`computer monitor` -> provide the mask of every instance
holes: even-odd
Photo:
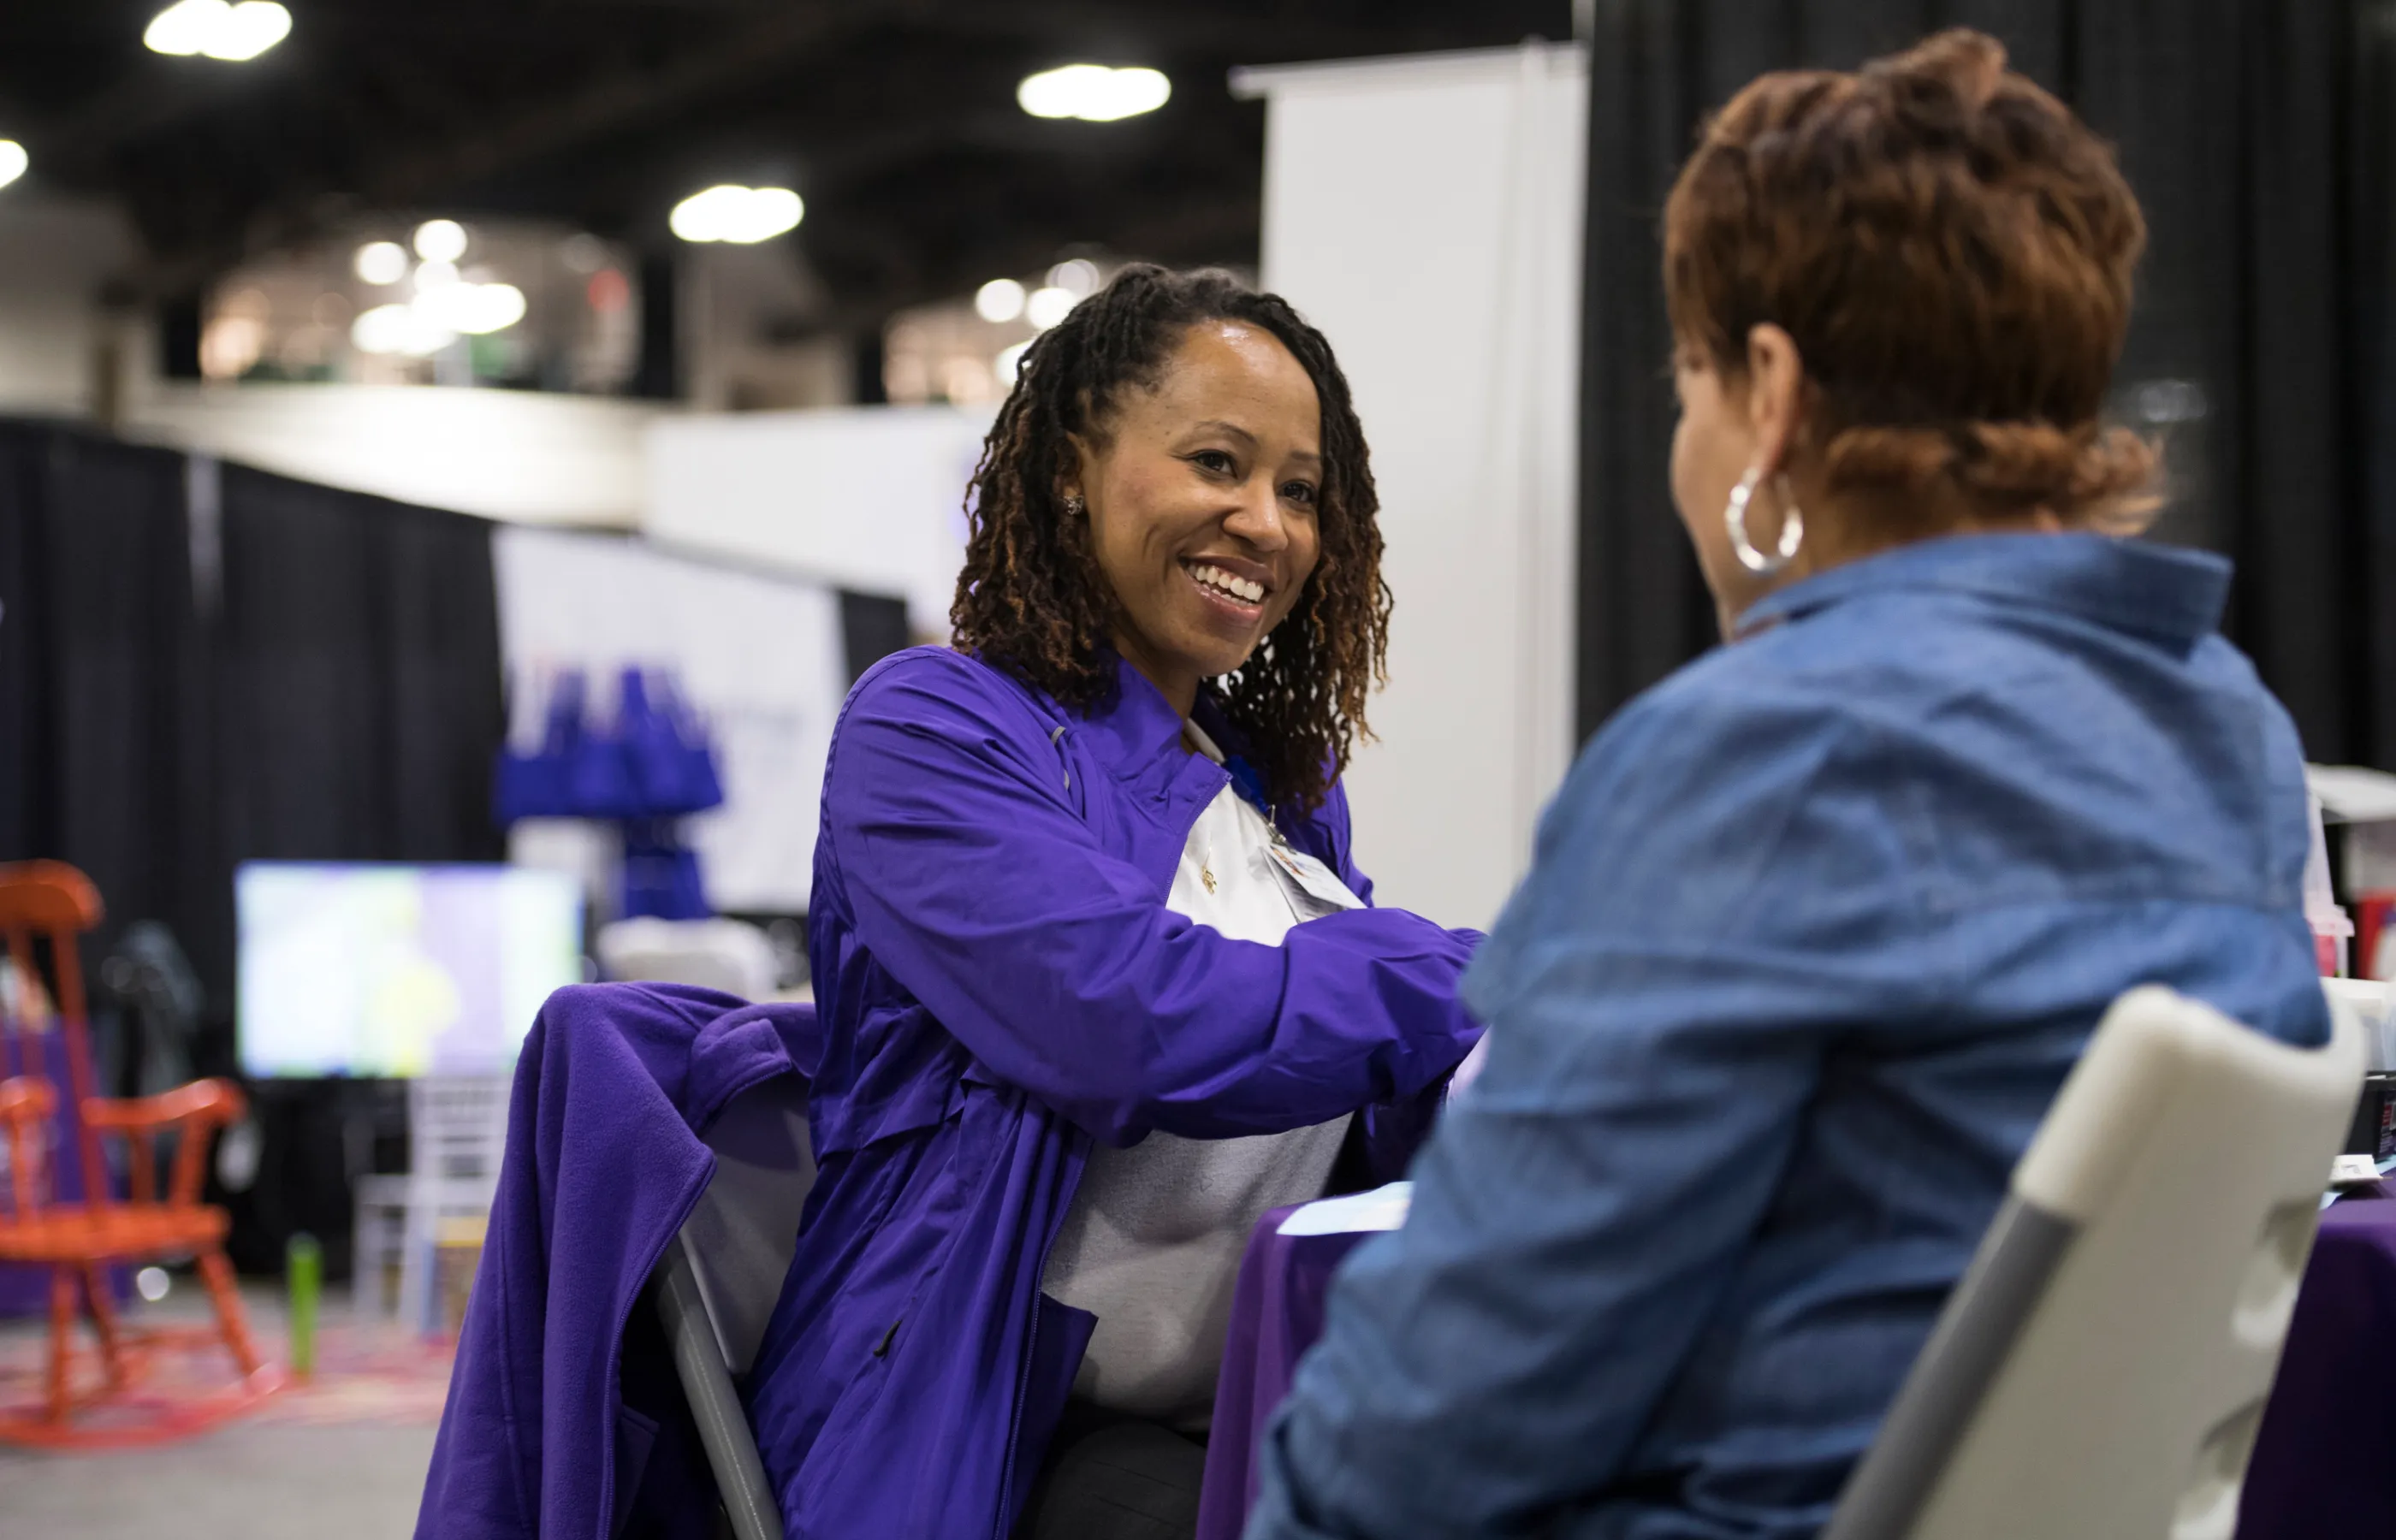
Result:
[[[236,1022],[240,1066],[252,1078],[348,1076],[400,1079],[428,1074],[503,1074],[510,1070],[536,1013],[552,989],[582,980],[582,896],[577,880],[560,872],[497,865],[427,865],[267,862],[244,863],[235,873],[238,942]]]

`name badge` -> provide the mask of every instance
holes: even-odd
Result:
[[[1364,908],[1363,903],[1328,867],[1311,856],[1289,846],[1276,843],[1268,852],[1274,863],[1298,891],[1327,912]]]

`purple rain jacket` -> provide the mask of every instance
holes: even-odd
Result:
[[[809,937],[823,1045],[809,1111],[819,1169],[786,1285],[749,1381],[752,1420],[790,1540],[1002,1540],[1044,1455],[1095,1320],[1041,1294],[1046,1257],[1095,1142],[1128,1147],[1155,1128],[1195,1138],[1273,1134],[1358,1112],[1345,1164],[1360,1182],[1396,1176],[1428,1128],[1445,1078],[1480,1035],[1455,989],[1478,938],[1399,910],[1358,909],[1297,925],[1279,948],[1230,939],[1165,907],[1188,831],[1231,777],[1183,747],[1179,717],[1145,678],[1123,664],[1113,701],[1084,716],[964,654],[922,647],[887,657],[859,681],[836,727],[825,777]],[[1337,789],[1312,816],[1282,812],[1283,830],[1369,902],[1371,888],[1351,861],[1345,794]],[[1239,737],[1202,702],[1201,726],[1236,756]]]
[[[736,1095],[778,1074],[811,1074],[819,1050],[814,1009],[801,1004],[750,1005],[731,996],[677,986],[621,984],[562,989],[547,1001],[526,1040],[514,1077],[499,1188],[468,1308],[416,1530],[419,1540],[603,1540],[615,1533],[705,1538],[713,1534],[714,1490],[655,1319],[633,1307],[651,1270],[703,1191],[715,1162],[697,1135]]]

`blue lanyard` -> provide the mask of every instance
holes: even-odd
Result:
[[[1261,776],[1250,763],[1240,755],[1228,755],[1223,763],[1231,777],[1233,788],[1264,816],[1268,823],[1277,829],[1274,809],[1267,799]]]

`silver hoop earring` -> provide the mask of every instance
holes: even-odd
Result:
[[[1063,509],[1068,517],[1077,519],[1085,515],[1086,506],[1082,497],[1076,494],[1067,494],[1063,499]]]
[[[1785,516],[1775,553],[1768,554],[1754,546],[1746,528],[1746,513],[1762,475],[1761,467],[1750,468],[1730,493],[1724,519],[1732,548],[1743,567],[1756,576],[1771,577],[1785,569],[1798,554],[1804,535],[1801,510],[1785,496],[1785,478],[1779,479],[1784,491]]]

